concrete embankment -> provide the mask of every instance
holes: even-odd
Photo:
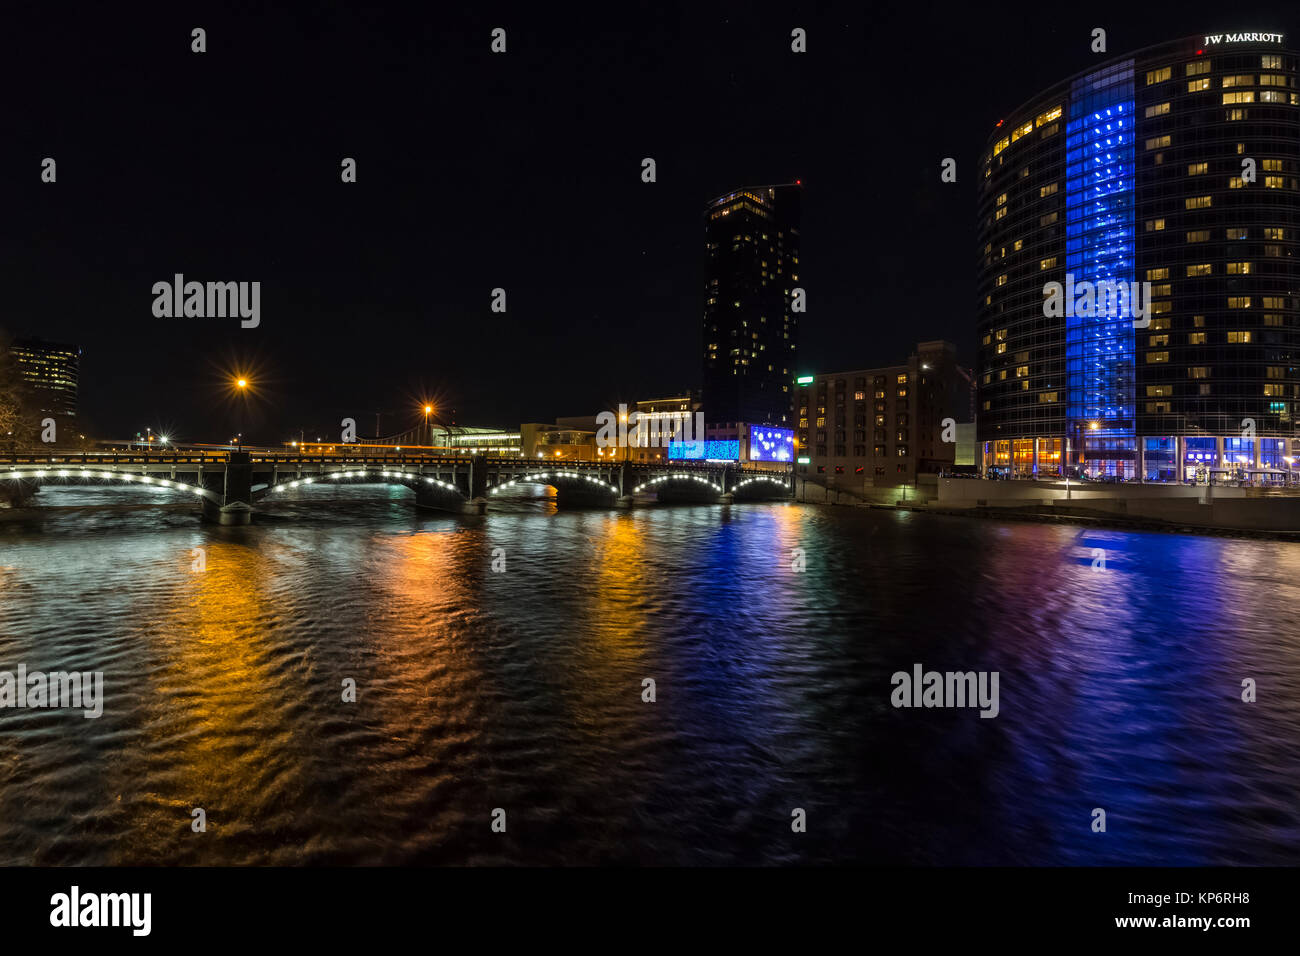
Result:
[[[1127,483],[1113,484],[1070,481],[997,481],[923,477],[921,484],[908,490],[910,501],[897,494],[845,495],[810,493],[804,499],[807,503],[883,507],[957,516],[1048,522],[1060,522],[1138,530],[1260,536],[1300,541],[1300,489],[1271,489],[1224,486],[1187,486]]]

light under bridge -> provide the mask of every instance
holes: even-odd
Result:
[[[554,488],[558,507],[632,507],[640,495],[668,503],[728,503],[792,498],[792,470],[724,462],[558,462],[478,456],[366,455],[309,455],[232,452],[219,455],[180,451],[173,453],[85,453],[22,455],[0,458],[0,498],[17,507],[35,504],[40,488],[52,486],[154,487],[200,500],[205,517],[223,524],[248,524],[258,505],[297,488],[314,485],[365,484],[401,485],[413,489],[415,506],[455,513],[484,514],[492,500],[527,495],[537,484]]]

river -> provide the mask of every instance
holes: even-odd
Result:
[[[0,670],[103,672],[105,702],[97,720],[70,709],[0,708],[0,864],[515,864],[1300,864],[1300,544],[1130,532],[783,503],[558,512],[551,501],[496,502],[483,518],[417,513],[404,488],[302,488],[249,528],[212,527],[162,489],[44,489],[38,510],[0,513]],[[1000,700],[996,718],[969,708],[894,708],[890,675],[917,665],[940,671],[997,671]],[[1258,700],[1242,701],[1242,680],[1255,680]],[[192,829],[193,809],[203,808],[207,831]],[[1096,808],[1106,810],[1106,832],[1093,832]],[[344,701],[344,681],[356,681],[356,701]],[[492,829],[495,809],[504,810],[505,833]]]

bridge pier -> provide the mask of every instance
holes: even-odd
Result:
[[[33,505],[33,498],[39,490],[39,485],[36,481],[21,478],[16,480],[6,479],[0,482],[0,499],[8,504],[12,508],[18,508]]]
[[[249,525],[252,519],[252,466],[250,452],[231,452],[228,457],[226,467],[221,477],[221,503],[204,498],[203,513],[205,519],[225,526]]]

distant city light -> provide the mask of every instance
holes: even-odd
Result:
[[[811,375],[804,375],[806,376],[801,376],[796,379],[796,383],[800,385],[810,384],[815,381],[815,376]]]

